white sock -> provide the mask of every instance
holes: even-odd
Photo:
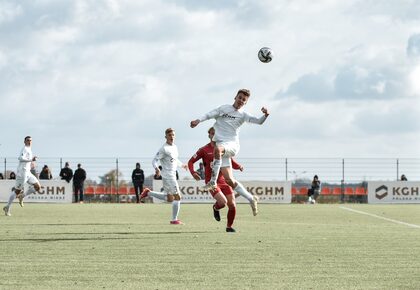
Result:
[[[26,191],[24,195],[25,197],[36,192],[35,188],[32,186],[30,186],[27,191]]]
[[[237,182],[237,186],[233,189],[243,197],[246,198],[250,203],[253,199],[253,196],[247,191],[241,183]]]
[[[162,200],[166,201],[167,199],[167,194],[165,193],[153,191],[150,191],[148,194],[148,195],[156,198]]]
[[[172,220],[174,221],[178,219],[179,209],[180,211],[180,206],[181,202],[178,200],[174,200],[172,203]]]
[[[8,204],[7,202],[7,206],[10,210],[10,208],[13,202],[16,197],[16,193],[13,191],[12,191],[9,197]]]
[[[211,178],[210,182],[212,183],[216,183],[217,178],[220,172],[221,165],[222,161],[221,159],[214,159],[213,165]]]

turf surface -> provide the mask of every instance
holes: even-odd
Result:
[[[169,225],[170,205],[166,204],[75,204],[65,205],[27,204],[22,210],[16,203],[12,209],[12,217],[0,216],[0,289],[125,289],[129,288],[136,289],[420,289],[420,206],[413,205],[260,205],[260,215],[253,217],[249,205],[239,205],[235,225],[238,233],[225,233],[226,210],[222,210],[222,222],[214,222],[210,205],[182,205],[180,218],[186,223],[182,226]],[[346,210],[342,206],[413,225],[405,225]]]

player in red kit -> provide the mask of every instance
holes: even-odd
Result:
[[[236,214],[236,209],[235,196],[231,187],[226,182],[223,175],[219,174],[217,181],[217,185],[215,189],[210,191],[211,195],[216,199],[213,209],[214,216],[217,221],[220,221],[220,209],[224,208],[227,204],[229,210],[227,214],[227,223],[226,232],[236,232],[232,227]],[[205,182],[208,183],[211,178],[212,170],[212,166],[214,158],[214,149],[215,143],[212,139],[215,133],[215,131],[213,127],[208,130],[208,132],[211,142],[199,149],[193,157],[188,162],[189,169],[194,179],[199,180],[201,179],[198,173],[194,169],[193,164],[202,158],[205,169]],[[243,167],[232,159],[231,160],[233,169],[243,170]]]

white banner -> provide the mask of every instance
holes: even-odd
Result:
[[[41,180],[41,193],[35,193],[25,197],[24,202],[31,202],[54,203],[72,203],[72,196],[73,192],[72,188],[72,184],[67,182],[63,180]],[[15,180],[0,180],[0,202],[7,202],[9,198],[11,192],[11,188],[15,185]],[[25,192],[27,188],[27,185],[25,185]]]
[[[389,182],[384,182],[377,181],[373,182],[368,182],[368,203],[420,203],[420,182],[401,181]]]
[[[242,183],[250,193],[259,197],[260,203],[291,203],[291,182],[247,181],[242,182]],[[182,195],[182,203],[213,203],[214,200],[210,193],[201,191],[200,188],[204,185],[204,181],[186,180],[179,180],[178,182]],[[153,189],[156,191],[163,191],[162,182],[161,180],[153,180]],[[248,201],[242,197],[236,195],[236,203],[248,203]],[[153,197],[153,201],[156,203],[164,202]]]

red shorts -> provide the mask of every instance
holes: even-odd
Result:
[[[217,193],[221,192],[226,196],[234,194],[232,189],[229,185],[225,183],[226,184],[217,184],[217,188],[215,190],[211,191],[210,192],[213,198]]]

